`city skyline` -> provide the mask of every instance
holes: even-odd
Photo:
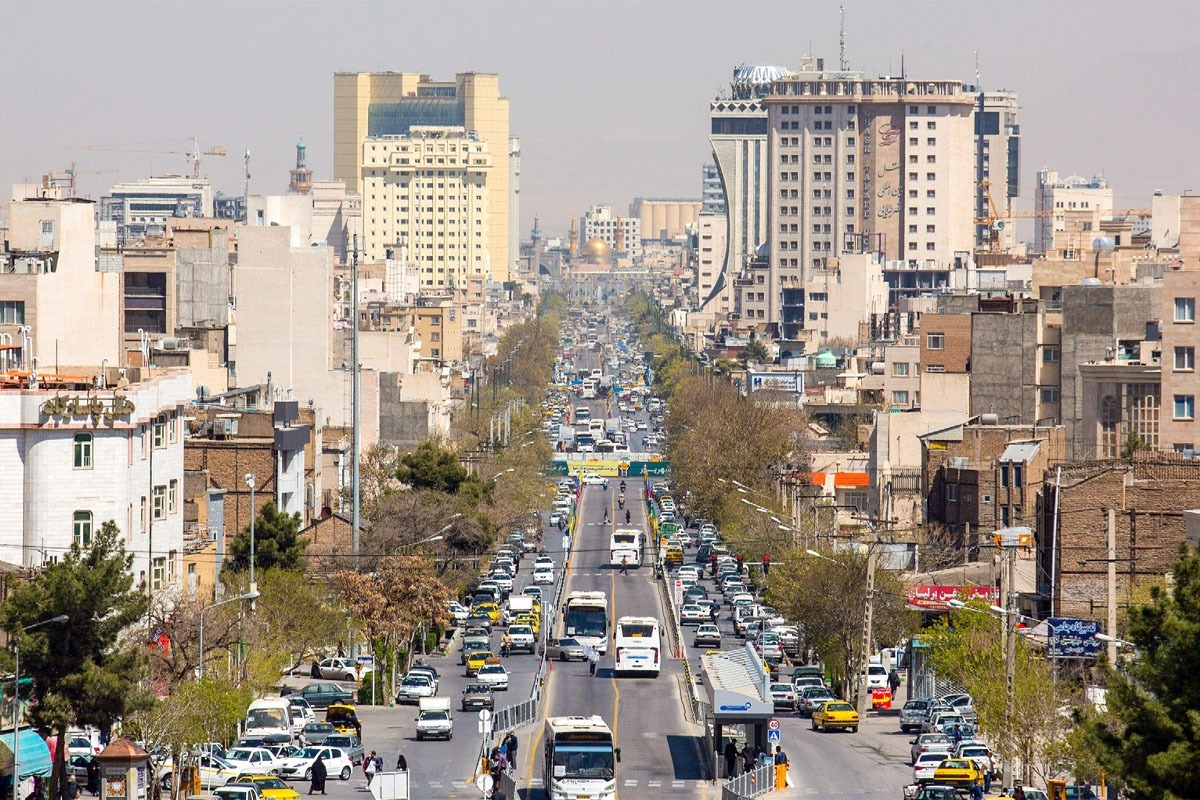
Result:
[[[333,177],[333,72],[340,70],[415,71],[443,81],[462,71],[497,72],[523,152],[521,227],[523,237],[537,214],[549,232],[565,231],[571,217],[600,202],[623,210],[635,196],[700,196],[702,165],[709,161],[708,104],[740,63],[776,63],[792,69],[809,52],[834,66],[838,59],[838,3],[710,2],[612,3],[601,8],[539,2],[396,7],[366,3],[337,6],[272,2],[184,4],[18,4],[7,9],[11,30],[53,31],[57,58],[18,50],[16,64],[39,57],[35,79],[6,81],[0,95],[7,109],[56,108],[65,124],[10,125],[0,137],[6,153],[0,179],[6,185],[69,167],[120,171],[79,176],[80,194],[97,197],[116,181],[189,171],[185,156],[79,150],[77,144],[189,148],[193,134],[203,147],[225,146],[229,156],[205,158],[202,168],[224,194],[243,193],[242,153],[251,150],[251,193],[285,192],[297,138],[303,134],[316,180]],[[977,49],[984,88],[1016,90],[1020,98],[1023,145],[1019,209],[1032,208],[1035,171],[1046,166],[1064,175],[1104,173],[1114,188],[1115,207],[1146,207],[1154,189],[1177,194],[1200,184],[1200,170],[1181,157],[1191,123],[1186,78],[1200,66],[1200,51],[1186,39],[1200,9],[1184,3],[1013,3],[999,19],[988,4],[851,2],[846,3],[847,63],[870,74],[899,74],[974,82]],[[345,32],[355,48],[334,47]],[[1153,110],[1172,109],[1169,126]],[[416,29],[432,35],[405,38],[404,31]],[[1103,25],[1077,22],[1082,12]]]

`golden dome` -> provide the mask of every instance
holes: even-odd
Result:
[[[602,239],[598,237],[594,237],[586,242],[580,249],[580,255],[584,257],[607,257],[611,255],[611,247]]]

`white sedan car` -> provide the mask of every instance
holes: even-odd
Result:
[[[490,686],[495,691],[506,691],[508,687],[509,678],[507,670],[501,665],[497,664],[483,665],[476,674],[475,678],[476,682]]]
[[[685,604],[680,611],[680,623],[685,625],[690,624],[697,624],[710,621],[711,615],[707,608],[697,604]]]
[[[582,474],[582,482],[586,485],[602,485],[604,482],[604,478],[595,473],[590,472]]]
[[[913,766],[913,772],[914,782],[929,781],[933,780],[935,772],[938,766],[948,757],[946,753],[934,752],[920,754]]]
[[[535,568],[533,575],[533,583],[537,585],[554,583],[554,571],[552,567]]]
[[[422,698],[430,698],[436,695],[437,688],[436,683],[426,674],[408,674],[402,680],[397,688],[396,697],[396,703],[417,702]]]
[[[311,780],[313,765],[319,755],[323,759],[329,777],[336,777],[343,781],[348,780],[353,772],[353,766],[350,760],[340,748],[314,746],[305,748],[294,755],[281,761],[279,769],[279,776],[289,780]]]

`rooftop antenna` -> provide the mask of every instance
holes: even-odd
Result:
[[[244,177],[245,181],[244,204],[244,213],[243,222],[248,221],[249,205],[249,198],[250,194],[249,190],[251,177],[250,166],[250,152],[247,148],[244,155]]]
[[[839,69],[843,72],[847,70],[847,64],[845,52],[846,48],[845,25],[845,8],[844,3],[839,5],[840,19],[840,28],[839,43],[840,47],[839,56]]]

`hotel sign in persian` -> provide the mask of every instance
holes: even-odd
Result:
[[[115,394],[109,398],[91,394],[83,395],[65,395],[60,393],[42,403],[40,410],[43,416],[53,418],[61,418],[65,420],[84,418],[97,422],[102,420],[112,422],[118,417],[123,417],[134,413],[136,407],[133,401],[123,395]]]

